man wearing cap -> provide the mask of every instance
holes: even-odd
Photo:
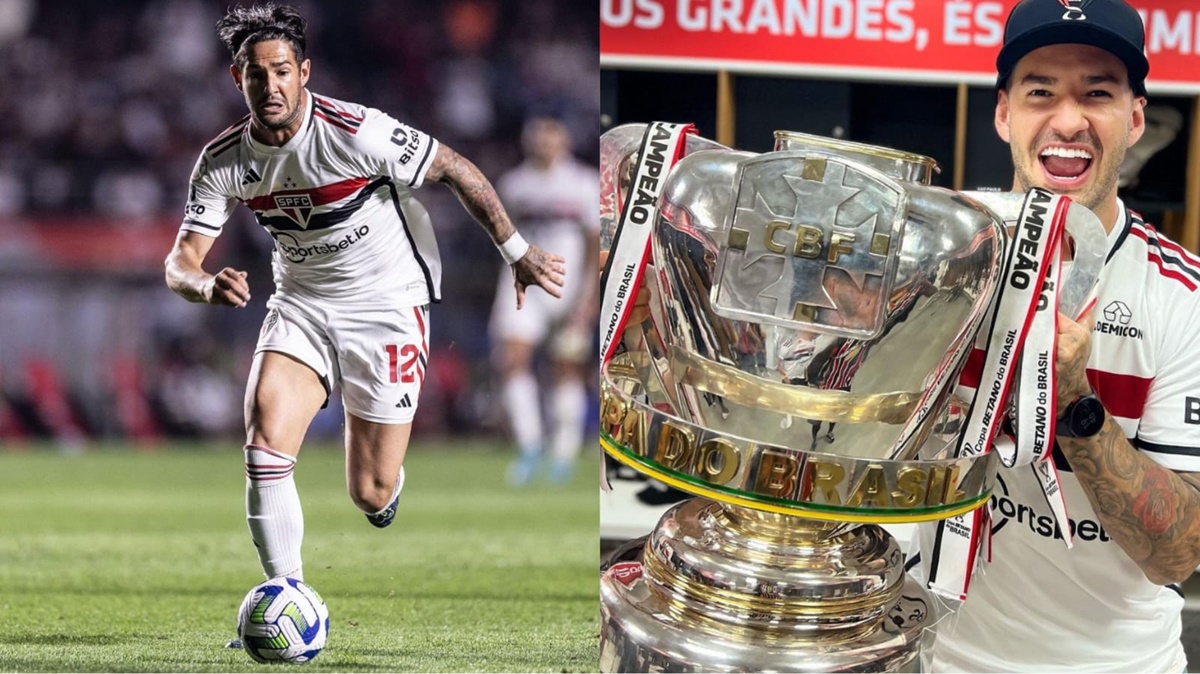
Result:
[[[965,604],[938,624],[930,671],[1094,671],[1181,672],[1187,665],[1180,637],[1183,600],[1179,585],[1200,562],[1200,348],[1200,260],[1147,225],[1117,197],[1118,170],[1126,151],[1144,132],[1146,62],[1143,23],[1135,10],[1120,0],[1022,0],[1009,16],[999,57],[995,126],[1012,151],[1016,191],[1039,186],[1067,195],[1095,212],[1108,232],[1109,251],[1094,310],[1078,322],[1059,315],[1057,362],[1057,439],[1054,457],[1066,499],[1074,548],[1067,549],[1031,466],[1001,470],[991,502],[991,559],[975,573]]]

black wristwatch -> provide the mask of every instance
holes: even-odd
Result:
[[[1061,437],[1080,438],[1088,438],[1093,437],[1099,433],[1104,424],[1105,416],[1105,410],[1099,399],[1093,394],[1088,394],[1078,398],[1066,406],[1056,423],[1056,435]]]

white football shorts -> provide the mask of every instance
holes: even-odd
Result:
[[[429,315],[428,305],[416,307],[356,306],[333,306],[329,303],[277,292],[267,302],[268,309],[255,352],[274,351],[288,355],[308,365],[322,378],[328,393],[335,386],[340,386],[344,407],[348,412],[368,421],[389,424],[411,423],[416,411],[428,361]]]
[[[586,248],[580,232],[567,230],[552,230],[538,233],[531,241],[546,251],[563,256],[567,261],[562,298],[555,298],[540,288],[532,287],[526,289],[524,308],[516,310],[516,296],[511,269],[505,264],[500,270],[497,289],[490,318],[489,330],[492,341],[503,340],[517,341],[540,345],[547,340],[551,355],[569,361],[584,361],[594,356],[593,341],[598,326],[586,334],[577,334],[565,329],[564,323],[575,307],[580,290],[584,283],[582,256]]]

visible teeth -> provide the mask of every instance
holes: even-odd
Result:
[[[1079,149],[1056,147],[1049,147],[1042,151],[1041,156],[1055,156],[1065,158],[1076,158],[1089,160],[1093,158],[1091,154],[1085,150]]]

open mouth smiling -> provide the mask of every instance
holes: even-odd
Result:
[[[1084,183],[1092,168],[1094,156],[1090,149],[1078,146],[1052,145],[1042,149],[1038,156],[1042,171],[1047,180],[1048,187],[1054,191],[1067,191],[1078,187]]]

